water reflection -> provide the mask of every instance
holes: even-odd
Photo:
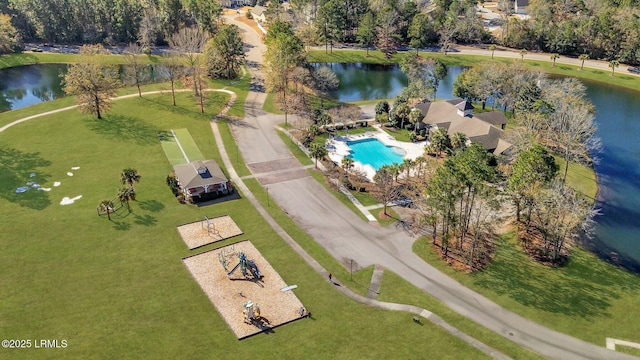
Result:
[[[62,88],[62,75],[66,73],[68,66],[65,64],[38,64],[25,66],[9,68],[0,70],[0,112],[16,109],[59,98],[66,95]],[[164,80],[161,74],[155,65],[148,65],[146,69],[148,73],[151,82],[158,82]],[[120,67],[120,74],[123,75],[123,67]]]
[[[23,107],[65,96],[60,83],[60,74],[66,72],[67,65],[59,64],[39,64],[12,68],[0,70],[0,112]]]
[[[340,82],[338,89],[329,94],[334,98],[343,102],[388,98],[392,98],[399,94],[406,85],[408,81],[406,76],[400,69],[399,65],[384,65],[357,63],[327,63],[325,64],[314,64],[315,67],[326,66],[332,69],[336,74]],[[452,98],[453,83],[464,67],[460,66],[449,66],[447,76],[440,82],[435,97],[447,99]]]

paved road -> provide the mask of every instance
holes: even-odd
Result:
[[[280,182],[271,182],[268,186],[269,193],[282,208],[308,233],[322,246],[345,266],[349,266],[352,259],[359,268],[378,264],[398,274],[415,286],[438,299],[457,312],[515,342],[547,357],[557,359],[632,359],[633,357],[608,350],[546,328],[502,308],[481,295],[470,290],[423,261],[412,252],[411,247],[415,239],[411,236],[393,228],[380,228],[364,222],[309,176],[289,178]],[[275,125],[284,121],[282,116],[264,114],[261,109],[265,97],[263,93],[250,92],[247,101],[247,115],[243,121],[233,125],[232,130],[245,161],[250,167],[254,164],[260,164],[259,169],[270,162],[278,164],[292,156],[275,132]],[[244,24],[233,22],[239,26],[247,42],[251,44],[248,61],[261,64],[264,49],[254,31]]]

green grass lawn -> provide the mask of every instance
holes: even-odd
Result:
[[[640,317],[640,277],[610,265],[578,247],[573,248],[569,264],[562,268],[550,268],[531,261],[517,244],[514,233],[507,233],[499,238],[495,257],[492,262],[485,270],[472,274],[461,274],[446,265],[434,251],[427,239],[421,238],[414,243],[414,251],[428,262],[466,286],[486,296],[497,304],[548,327],[604,347],[606,337],[610,337],[639,342],[640,324],[636,319]]]
[[[161,145],[164,152],[171,166],[173,166],[186,163],[186,160],[175,138],[169,135],[169,137],[167,137],[161,141]]]
[[[27,65],[45,63],[75,63],[81,60],[81,57],[77,54],[49,53],[44,52],[40,53],[25,52],[23,53],[19,53],[0,56],[0,69],[4,68]],[[112,54],[103,56],[103,60],[108,64],[116,65],[117,64],[126,64],[127,60],[125,56]],[[157,55],[145,55],[140,56],[142,63],[149,64],[162,63],[162,57]]]
[[[186,156],[190,163],[191,162],[201,160],[205,160],[205,158],[196,144],[188,130],[189,129],[183,128],[185,129],[177,129],[173,130],[175,136]]]
[[[412,358],[421,353],[440,359],[488,358],[435,326],[413,326],[410,314],[378,310],[349,300],[336,291],[295,254],[263,220],[246,199],[242,199],[206,207],[179,205],[164,182],[171,168],[156,134],[163,129],[187,129],[204,156],[221,162],[208,121],[224,102],[222,98],[209,97],[206,114],[200,114],[191,93],[178,95],[179,107],[170,106],[170,93],[114,102],[113,109],[100,121],[72,110],[21,124],[0,134],[0,249],[0,288],[5,289],[0,300],[0,332],[6,338],[67,339],[68,347],[55,353],[47,352],[46,357],[83,358],[206,358],[232,354],[237,358],[259,358],[273,359],[327,357],[338,359],[371,358]],[[223,246],[237,240],[250,239],[287,283],[297,284],[296,294],[314,316],[276,329],[274,333],[238,341],[182,264],[180,258],[196,253],[188,250],[175,229],[179,224],[229,213],[245,234],[238,239],[224,241],[214,246]],[[120,186],[119,173],[126,167],[136,168],[143,178],[136,186],[137,197],[130,214],[120,208],[111,221],[96,215],[96,207],[101,200],[113,198]],[[270,208],[277,220],[309,251],[344,283],[350,274],[275,208]],[[33,179],[48,188],[56,180],[62,183],[48,192],[31,190],[22,194],[15,194],[15,188]],[[12,359],[43,357],[42,350],[3,350]],[[365,293],[372,270],[366,269],[354,275],[353,288],[357,279]],[[262,202],[265,198],[256,180],[246,181]],[[60,199],[82,195],[73,205],[60,206]],[[72,177],[65,175],[74,166],[80,167]]]
[[[567,174],[566,183],[574,189],[578,191],[592,201],[594,201],[598,191],[596,175],[595,171],[592,167],[570,162]],[[559,167],[558,176],[562,178],[564,171],[566,162],[561,157],[554,155],[555,160]]]

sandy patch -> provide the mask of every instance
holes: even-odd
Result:
[[[61,185],[61,182],[57,181],[52,184],[54,185],[52,186],[57,187]]]
[[[183,259],[184,264],[236,336],[241,339],[298,319],[306,316],[306,312],[300,313],[303,305],[292,290],[281,292],[287,285],[284,281],[248,240],[233,245],[209,251]],[[229,277],[226,270],[221,264],[221,260],[226,260],[229,272],[239,262],[237,254],[241,252],[245,253],[247,259],[253,261],[263,275],[262,281],[245,280],[239,268]],[[250,301],[260,306],[260,318],[252,323],[244,322],[243,305]]]
[[[177,229],[186,245],[191,249],[194,249],[209,244],[242,234],[243,233],[229,215],[208,219],[178,226]]]
[[[75,201],[80,199],[81,197],[82,199],[82,195],[78,195],[80,196],[72,197],[74,198],[65,197],[61,200],[60,205],[66,205],[73,204]]]
[[[68,177],[69,176],[73,176],[74,174],[71,172],[67,172]]]

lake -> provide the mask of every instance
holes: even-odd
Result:
[[[407,84],[408,81],[406,76],[400,69],[399,65],[383,65],[356,63],[328,63],[326,64],[314,64],[314,66],[327,66],[335,72],[340,82],[337,90],[330,92],[331,96],[340,101],[346,102],[364,100],[368,100],[388,98],[393,98],[398,95]],[[449,66],[447,76],[440,82],[436,93],[436,97],[441,98],[448,98],[452,96],[453,87],[453,83],[461,71],[465,68],[461,66]]]
[[[12,110],[59,98],[66,95],[62,89],[60,74],[66,74],[68,66],[65,64],[38,64],[9,68],[0,70],[0,112]],[[150,74],[150,78],[152,82],[163,81],[162,77],[158,74],[157,67],[150,64],[147,68]],[[119,72],[123,71],[122,65]]]
[[[61,79],[58,74],[66,73],[67,69],[67,64],[40,64],[9,68],[0,70],[0,112],[16,109],[65,96],[61,86]]]

